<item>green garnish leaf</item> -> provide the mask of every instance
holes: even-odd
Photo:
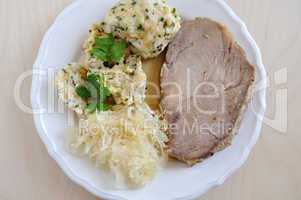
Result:
[[[91,98],[90,101],[93,101],[87,105],[86,110],[89,113],[93,113],[96,109],[100,111],[105,111],[109,110],[111,106],[107,103],[108,99],[112,98],[112,95],[108,87],[105,86],[104,77],[97,74],[92,73],[87,75],[87,77],[86,81],[83,85],[76,88],[76,90],[77,94],[84,100],[88,100],[86,99]]]
[[[91,56],[99,60],[101,60],[105,62],[118,62],[121,60],[125,53],[125,50],[127,46],[126,42],[123,40],[118,41],[115,39],[114,38],[112,34],[110,34],[106,37],[99,37],[95,39],[95,43],[93,48],[90,52]]]
[[[97,89],[100,87],[100,84],[103,84],[103,79],[101,79],[99,75],[93,74],[89,74],[87,77],[87,81],[90,83]]]
[[[121,41],[119,42],[115,42],[113,46],[111,48],[111,57],[112,61],[113,61],[117,62],[121,60],[121,59],[124,55],[125,50],[127,46],[125,41]]]
[[[87,81],[86,83],[87,87],[91,93],[91,97],[97,101],[99,98],[99,93],[101,85],[102,83],[103,85],[103,82],[100,77],[99,75],[93,74],[89,74],[87,77]]]
[[[102,111],[106,111],[110,109],[110,106],[108,104],[101,102],[97,104],[97,110]]]
[[[88,89],[91,95],[90,98],[94,100],[94,99],[97,100],[99,95],[97,94],[99,94],[99,90],[98,87],[97,87],[93,84],[91,84],[91,83],[87,81],[88,82],[85,82],[84,86]]]
[[[104,50],[96,48],[94,48],[90,51],[91,55],[91,56],[103,61],[107,61],[109,60],[107,52],[104,51]]]
[[[77,95],[81,97],[81,98],[85,100],[86,99],[92,96],[91,95],[91,94],[89,90],[84,86],[78,86],[76,89],[76,91]]]
[[[93,103],[88,104],[87,108],[86,106],[86,111],[89,113],[93,113],[97,108],[97,103],[93,102]]]
[[[111,96],[111,93],[107,87],[101,86],[99,89],[99,95],[100,101],[104,102],[107,98]]]
[[[108,52],[110,48],[114,43],[114,39],[112,34],[109,34],[109,36],[104,38],[96,38],[95,41],[95,48],[100,49],[106,52]]]

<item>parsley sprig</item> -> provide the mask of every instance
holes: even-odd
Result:
[[[87,102],[89,102],[86,108],[87,113],[92,113],[96,110],[101,111],[106,111],[110,109],[110,108],[114,103],[112,100],[112,95],[109,89],[105,86],[104,81],[104,77],[97,74],[89,74],[84,84],[77,87],[76,90],[77,95]]]
[[[111,33],[105,37],[98,37],[95,39],[95,43],[91,51],[90,52],[91,56],[97,59],[105,62],[114,63],[119,62],[122,58],[124,56],[127,45],[125,41],[123,40],[118,40],[113,37],[112,33]]]

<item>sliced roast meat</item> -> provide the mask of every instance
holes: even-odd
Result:
[[[195,20],[184,22],[181,29],[173,41],[169,46],[166,57],[166,63],[162,69],[161,76],[161,85],[162,93],[161,108],[169,125],[169,136],[168,151],[170,156],[189,164],[193,164],[208,157],[230,145],[234,135],[237,133],[241,119],[250,98],[255,75],[254,67],[248,61],[243,50],[233,39],[231,35],[223,25],[209,19],[203,18],[198,18]]]

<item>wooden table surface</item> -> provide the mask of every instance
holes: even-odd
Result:
[[[270,85],[268,89],[268,109],[261,136],[251,155],[245,165],[220,187],[213,189],[200,199],[204,200],[265,200],[269,199],[278,200],[301,200],[301,136],[299,124],[301,117],[301,110],[298,102],[301,102],[301,0],[228,0],[228,2],[245,22],[260,47],[262,51],[264,62],[270,77]],[[45,32],[63,8],[70,4],[73,0],[0,0],[0,64],[3,69],[0,75],[1,104],[0,109],[0,200],[95,200],[96,198],[69,180],[58,167],[56,163],[49,157],[45,148],[37,134],[33,124],[32,115],[23,113],[15,104],[13,88],[17,77],[22,73],[32,68],[41,40]],[[30,105],[29,97],[30,89],[30,79],[26,79],[22,87],[21,98],[26,105]]]

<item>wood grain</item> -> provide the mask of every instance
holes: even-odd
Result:
[[[200,199],[205,200],[264,200],[268,199],[279,200],[301,200],[301,174],[300,170],[301,162],[301,137],[299,125],[301,117],[300,107],[301,97],[300,89],[301,85],[301,39],[300,35],[301,29],[301,0],[246,0],[242,1],[234,0],[227,1],[247,24],[250,31],[261,48],[265,64],[270,76],[270,85],[268,95],[268,111],[266,116],[268,124],[264,125],[261,137],[250,157],[244,166],[239,170],[223,185],[210,191]],[[63,8],[72,2],[71,0],[0,0],[0,62],[2,69],[0,76],[1,103],[0,108],[0,132],[1,136],[0,143],[0,200],[17,200],[21,199],[28,200],[62,200],[66,199],[79,200],[94,200],[98,199],[80,187],[71,182],[58,167],[56,163],[49,157],[45,148],[38,136],[34,127],[31,115],[23,113],[15,104],[13,96],[13,90],[16,79],[23,72],[31,69],[42,38],[45,32]],[[287,90],[288,119],[287,130],[283,132],[279,132],[269,125],[277,114],[277,100],[276,95],[279,90]],[[287,69],[287,83],[275,84],[275,73],[281,69]],[[30,78],[22,86],[22,98],[25,104],[29,105]]]

